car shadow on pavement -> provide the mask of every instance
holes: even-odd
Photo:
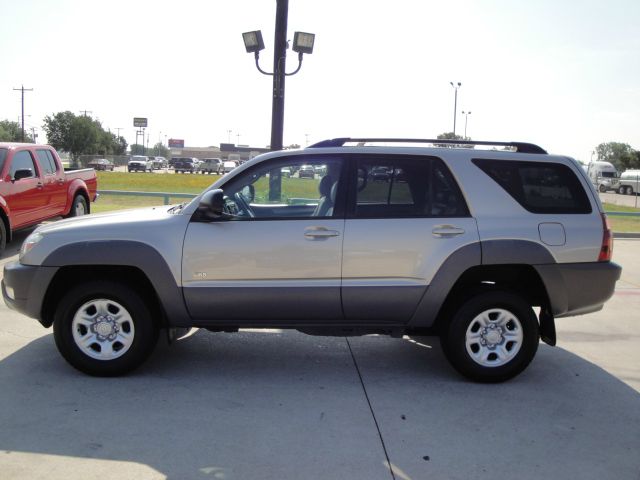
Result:
[[[74,371],[58,355],[51,334],[37,338],[0,361],[0,471],[9,472],[9,478],[85,478],[108,472],[108,478],[130,478],[313,479],[318,478],[389,479],[389,463],[397,479],[450,478],[501,478],[637,478],[640,446],[640,394],[598,367],[562,349],[543,346],[530,368],[512,381],[497,386],[468,383],[449,367],[435,339],[311,337],[295,332],[220,334],[201,331],[171,347],[162,344],[143,368],[124,378],[93,378]]]

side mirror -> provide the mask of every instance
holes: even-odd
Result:
[[[15,172],[13,180],[16,181],[25,178],[30,178],[34,176],[33,170],[29,169],[19,169]]]
[[[200,200],[197,210],[197,218],[203,221],[210,221],[220,219],[226,217],[224,210],[224,192],[220,189],[214,189],[204,193]]]

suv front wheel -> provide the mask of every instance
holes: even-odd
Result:
[[[61,300],[56,310],[53,323],[55,343],[63,357],[78,370],[94,376],[113,376],[125,374],[139,366],[153,352],[158,336],[158,329],[146,304],[138,293],[124,284],[111,281],[92,281],[72,287]]]
[[[441,342],[445,355],[456,370],[469,379],[480,382],[499,382],[507,380],[522,372],[533,359],[537,351],[539,340],[539,329],[537,319],[531,306],[519,295],[504,291],[491,291],[478,294],[466,300],[454,313],[451,321],[441,336]]]

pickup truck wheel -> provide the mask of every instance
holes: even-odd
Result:
[[[441,336],[441,343],[446,356],[455,369],[471,380],[487,383],[505,381],[515,376],[524,370],[533,359],[537,351],[539,340],[539,329],[537,319],[533,310],[520,295],[504,291],[488,291],[476,295],[464,302],[454,314],[450,323]]]
[[[89,211],[86,199],[81,195],[76,195],[73,201],[72,206],[67,217],[75,217],[84,215],[90,212]]]
[[[601,184],[599,187],[599,191],[602,193],[605,193],[607,190],[605,185]]]
[[[56,345],[63,357],[76,369],[93,376],[115,376],[125,374],[133,370],[145,361],[153,350],[158,338],[158,331],[148,307],[139,295],[126,285],[109,281],[95,281],[75,286],[61,300],[55,313],[53,326]]]

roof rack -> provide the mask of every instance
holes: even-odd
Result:
[[[522,142],[477,141],[442,139],[416,139],[394,138],[356,138],[342,137],[321,141],[306,148],[317,148],[340,147],[348,143],[426,143],[436,145],[464,145],[477,146],[475,145],[509,147],[520,153],[537,154],[547,154],[548,152],[539,146],[534,144]]]

